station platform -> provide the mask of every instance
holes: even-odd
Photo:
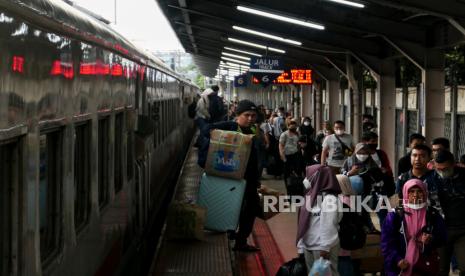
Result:
[[[229,240],[227,233],[217,233],[204,230],[205,240],[201,241],[191,240],[169,240],[164,233],[151,267],[149,275],[154,276],[165,275],[170,276],[199,275],[237,275],[244,276],[267,275],[275,275],[281,265],[297,256],[297,250],[295,244],[295,240],[297,229],[297,213],[280,213],[265,221],[258,218],[255,221],[253,232],[247,243],[260,247],[260,251],[252,253],[237,252],[233,251],[234,241]],[[196,203],[200,180],[203,171],[197,164],[197,151],[196,147],[191,147],[185,160],[177,185],[173,200],[183,202],[191,201]],[[280,192],[286,192],[283,180],[276,180],[271,176],[264,174],[261,184]],[[365,252],[377,252],[376,248],[365,248]],[[382,264],[378,263],[374,267],[382,267]],[[369,263],[377,259],[365,260]]]
[[[168,240],[164,234],[151,267],[149,275],[167,275],[171,276],[178,275],[240,275],[244,276],[265,275],[275,275],[280,266],[287,260],[291,259],[297,255],[295,247],[296,226],[297,220],[296,213],[282,213],[266,221],[256,218],[253,232],[248,242],[261,248],[260,252],[252,253],[236,252],[232,250],[235,242],[228,239],[227,233],[218,233],[204,230],[205,241],[185,240]],[[179,178],[173,200],[182,202],[189,201],[196,202],[200,180],[203,171],[197,164],[197,150],[194,146],[189,151]],[[285,189],[283,180],[274,180],[264,177],[262,184],[284,193]]]

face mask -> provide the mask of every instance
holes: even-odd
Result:
[[[441,178],[449,178],[453,176],[454,172],[453,168],[450,168],[442,171],[436,170],[436,171]]]
[[[340,136],[344,134],[346,132],[343,130],[336,130],[335,133],[336,135]]]
[[[422,209],[426,207],[426,203],[414,204],[407,203],[406,205],[405,203],[405,206],[414,210],[417,210]]]
[[[357,159],[363,162],[369,157],[369,155],[361,154],[356,154]]]
[[[310,124],[310,122],[306,121],[304,123],[305,126],[309,126]]]
[[[369,148],[374,151],[375,150],[377,149],[378,145],[379,144],[368,144]]]
[[[311,187],[311,183],[306,177],[303,181],[303,184],[306,190],[310,189]]]
[[[297,128],[293,127],[289,128],[289,131],[294,132],[298,131],[297,130]]]

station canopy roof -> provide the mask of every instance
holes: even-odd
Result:
[[[213,77],[220,65],[220,61],[228,62],[227,58],[248,63],[247,59],[240,58],[236,56],[252,57],[252,53],[264,56],[280,56],[288,67],[312,68],[318,73],[334,68],[344,69],[348,55],[376,72],[380,59],[405,55],[422,67],[423,55],[426,51],[450,47],[464,41],[465,33],[465,0],[459,0],[356,0],[352,1],[338,0],[249,0],[245,1],[221,0],[156,0],[175,31],[185,50],[193,55],[194,61],[204,75]]]

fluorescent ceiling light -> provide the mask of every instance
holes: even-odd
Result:
[[[298,41],[293,40],[284,38],[282,37],[269,34],[253,30],[237,26],[233,26],[233,29],[244,32],[267,38],[291,44],[298,45],[302,45],[302,43]]]
[[[244,65],[239,65],[232,63],[225,63],[222,61],[221,60],[220,66],[221,66],[237,69],[248,69],[251,67]]]
[[[223,57],[220,57],[224,60],[233,62],[234,63],[238,64],[249,65],[250,63],[243,61],[236,60],[231,58],[221,56]]]
[[[233,67],[226,66],[220,65],[219,68],[223,70],[227,70],[240,71],[244,71],[242,72],[249,70],[244,68],[242,69],[241,67],[241,69]]]
[[[326,29],[323,25],[305,21],[289,17],[283,16],[276,14],[262,11],[255,9],[242,6],[237,6],[238,10],[261,16],[277,20],[295,24],[311,28],[322,30]]]
[[[280,49],[269,47],[259,44],[246,41],[234,38],[232,38],[228,37],[228,40],[233,42],[250,46],[258,48],[263,49],[280,53],[286,53],[285,51]]]
[[[223,70],[227,70],[238,71],[243,70],[245,69],[241,69],[228,66],[220,65],[219,68]]]
[[[237,55],[225,52],[222,52],[222,55],[230,57],[232,57],[248,61],[250,61],[250,58],[245,56]]]
[[[268,50],[280,53],[284,53],[282,54],[286,53],[286,51],[279,49],[271,47],[268,47]]]
[[[248,65],[238,64],[231,62],[226,62],[226,63],[222,61],[221,61],[220,65],[232,67],[236,69],[250,69],[250,67]]]
[[[236,70],[240,70],[245,71],[251,69],[247,66],[240,66],[239,68],[239,65],[231,64],[220,64],[219,67],[222,68],[226,68]]]
[[[233,48],[228,47],[224,47],[224,49],[231,51],[237,52],[250,55],[260,57],[262,57],[262,55],[252,52],[241,50]]]
[[[364,8],[366,6],[364,5],[363,4],[350,1],[344,0],[327,0],[329,1],[338,3],[354,7],[360,8]]]

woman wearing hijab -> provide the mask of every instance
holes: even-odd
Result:
[[[342,173],[350,177],[351,176],[357,175],[366,171],[372,168],[376,168],[377,164],[372,160],[370,153],[370,148],[368,144],[362,143],[358,143],[355,148],[354,153],[348,158],[346,160],[343,165],[342,169]]]
[[[314,165],[306,168],[306,177],[304,184],[306,188],[305,195],[305,205],[299,209],[297,237],[298,245],[304,248],[305,259],[308,270],[310,270],[314,261],[322,257],[331,261],[331,271],[333,276],[339,276],[338,270],[339,240],[338,231],[339,223],[342,218],[342,212],[338,212],[338,195],[342,192],[335,175],[328,166]]]
[[[438,275],[439,271],[439,259],[437,250],[446,240],[446,230],[443,218],[436,209],[427,206],[427,198],[428,198],[426,185],[420,179],[410,179],[403,187],[403,194],[408,196],[403,198],[403,207],[396,208],[396,212],[390,212],[387,217],[383,225],[381,235],[381,246],[385,264],[385,271],[387,276],[394,276],[401,275],[405,276]]]
[[[307,140],[307,144],[312,143],[313,143],[314,131],[314,130],[311,124],[311,120],[310,117],[304,117],[298,131],[300,131],[299,132],[301,136],[305,136]]]

